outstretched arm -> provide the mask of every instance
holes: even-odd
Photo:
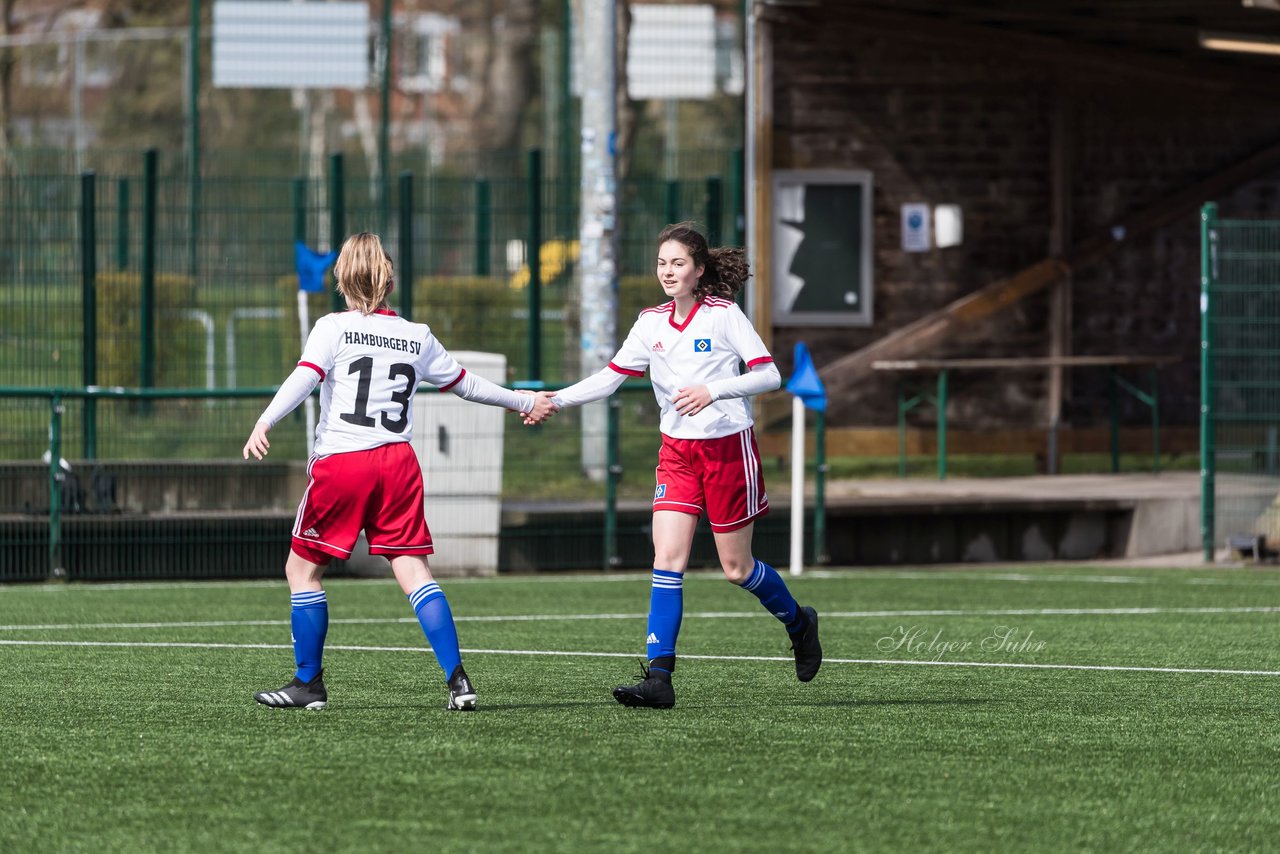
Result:
[[[469,401],[506,408],[521,413],[528,414],[532,412],[537,404],[534,396],[509,390],[470,372],[464,372],[459,381],[448,387],[449,391]]]
[[[551,399],[557,408],[579,405],[603,399],[617,390],[626,379],[626,375],[618,372],[609,366],[556,393]]]
[[[306,399],[321,379],[316,370],[308,366],[299,365],[285,380],[258,420],[242,451],[243,459],[248,459],[251,454],[260,461],[268,453],[269,445],[267,434],[271,428]]]

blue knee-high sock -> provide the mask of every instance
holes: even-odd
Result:
[[[322,591],[291,594],[291,631],[297,668],[295,677],[303,682],[309,682],[321,672],[323,648],[328,626],[328,613],[326,593]]]
[[[424,584],[408,596],[422,628],[447,681],[461,661],[458,639],[451,610],[444,594],[435,580]]]
[[[759,599],[763,606],[786,626],[788,632],[794,633],[804,628],[805,619],[799,610],[798,605],[782,578],[775,569],[759,560],[755,560],[753,570],[740,585]]]
[[[652,578],[651,598],[646,643],[649,662],[664,658],[670,660],[674,666],[675,649],[683,612],[683,574],[654,568]],[[666,667],[653,667],[652,669],[670,672]]]

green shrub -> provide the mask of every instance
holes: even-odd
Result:
[[[121,271],[99,273],[96,294],[98,321],[97,373],[99,385],[136,387],[141,384],[141,280],[139,272]],[[204,355],[204,331],[192,335],[191,321],[183,318],[182,311],[192,305],[192,280],[186,275],[161,273],[156,275],[154,287],[154,380],[157,387],[203,385]]]

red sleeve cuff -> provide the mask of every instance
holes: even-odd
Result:
[[[315,371],[319,376],[322,382],[325,378],[325,371],[318,366],[312,363],[304,361],[300,361],[298,364],[299,367],[306,367]]]
[[[466,374],[465,368],[462,368],[458,376],[454,380],[439,388],[440,393],[446,392],[459,383]]]
[[[645,372],[623,368],[611,362],[607,366],[615,372],[628,376],[635,377],[643,377]]]
[[[752,369],[758,365],[771,363],[775,360],[770,356],[764,356],[752,360],[747,363],[748,369]]]

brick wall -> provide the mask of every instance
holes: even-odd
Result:
[[[873,174],[875,324],[867,329],[776,327],[773,348],[786,377],[795,340],[805,340],[820,367],[984,285],[1006,277],[1049,255],[1052,205],[1051,143],[1054,112],[1061,98],[1069,114],[1071,238],[1078,243],[1122,218],[1280,138],[1280,113],[1256,102],[1211,97],[1157,80],[1139,86],[1073,78],[1052,65],[1030,66],[987,53],[932,46],[886,34],[858,32],[854,11],[828,4],[773,25],[774,168],[850,168],[870,170]],[[1167,423],[1194,424],[1199,414],[1199,216],[1190,211],[1154,234],[1127,241],[1122,251],[1103,262],[1078,270],[1073,282],[1073,354],[1176,354],[1183,361],[1161,373],[1161,416]],[[1044,415],[1044,377],[1024,372],[1010,377],[958,373],[953,377],[954,403],[949,415],[958,425],[1039,424]],[[964,334],[945,347],[919,356],[1046,355],[1048,346],[1047,295],[1039,293]],[[915,201],[959,204],[964,216],[964,244],[959,247],[914,254],[900,251],[900,204]],[[852,426],[891,424],[894,418],[892,380],[875,379],[852,397],[833,402],[832,422]],[[1073,372],[1063,417],[1082,426],[1106,417],[1106,371],[1089,368]],[[1218,199],[1224,216],[1262,214],[1280,218],[1280,174]],[[1125,419],[1144,423],[1150,412],[1126,401]]]

